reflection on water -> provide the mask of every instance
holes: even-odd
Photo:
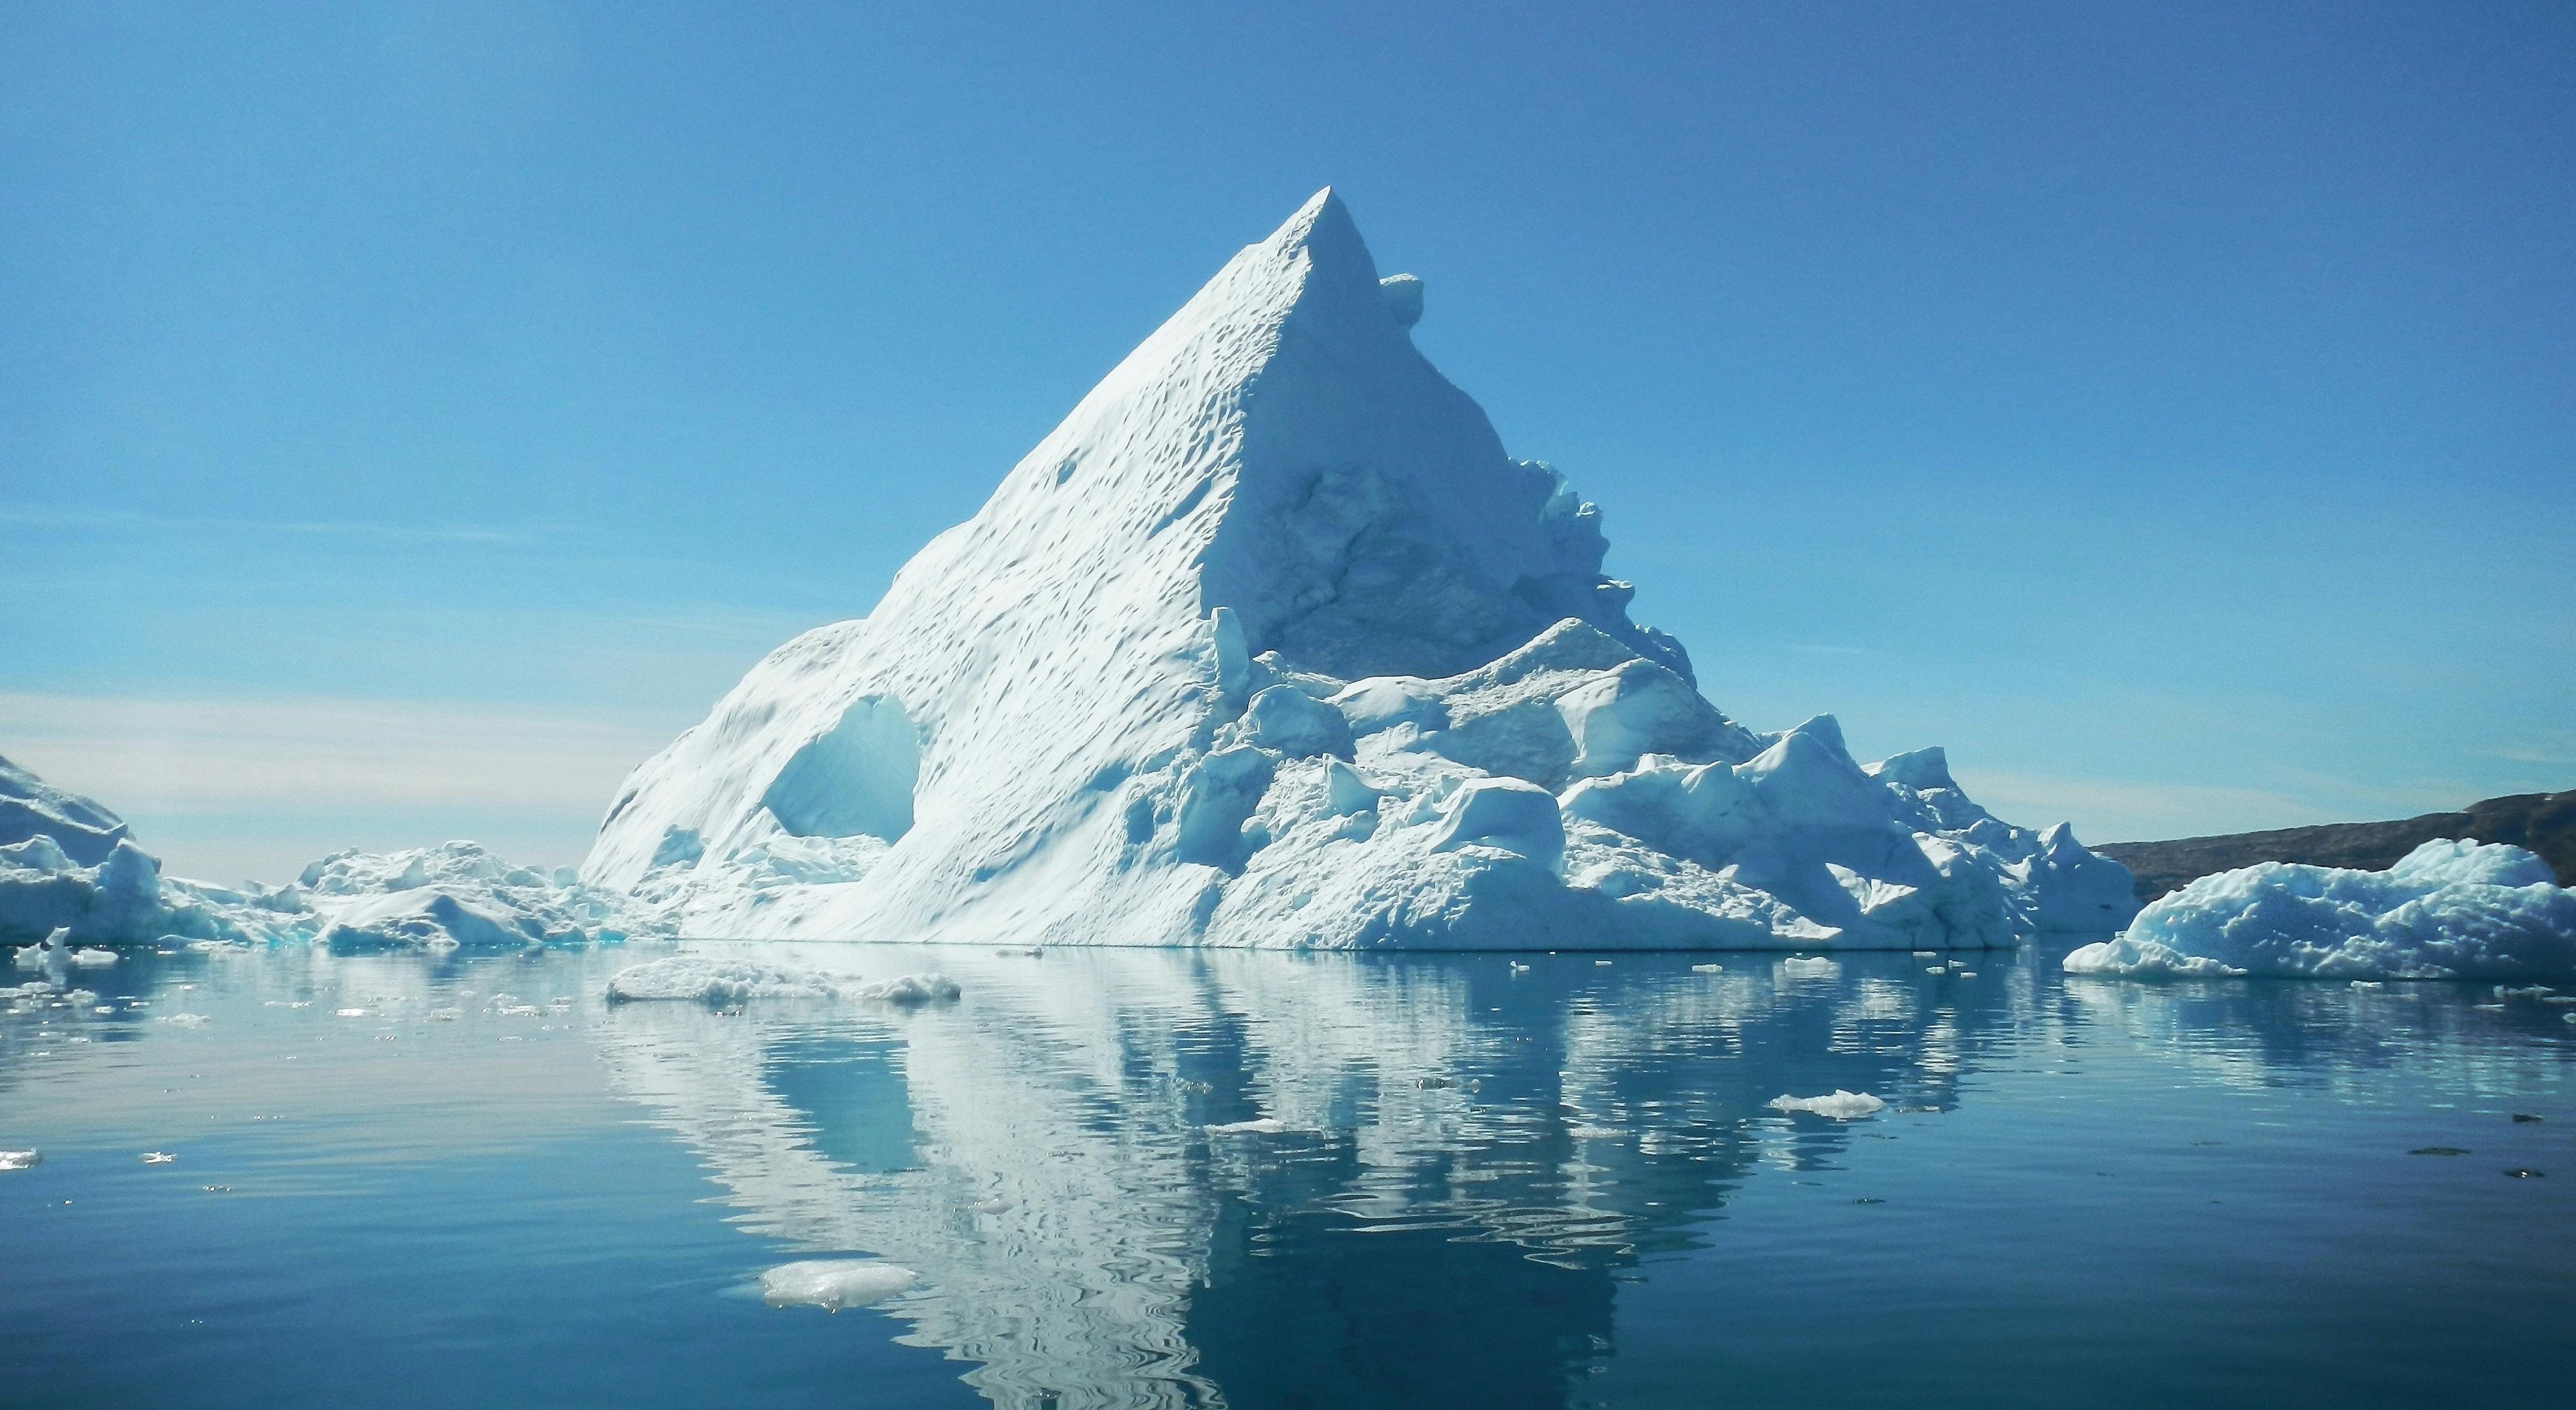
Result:
[[[604,1131],[637,1111],[695,1160],[740,1236],[735,1282],[797,1257],[880,1257],[918,1272],[918,1285],[882,1308],[903,1341],[963,1363],[967,1386],[1006,1407],[1760,1404],[1828,1389],[1927,1404],[2049,1403],[2085,1385],[2117,1402],[2342,1374],[2347,1399],[2459,1387],[2465,1373],[2502,1398],[2576,1372],[2562,1339],[2505,1364],[2441,1368],[2515,1319],[2563,1326],[2571,1236],[2563,1187],[2497,1177],[2567,1150],[2569,1026],[2556,1009],[2457,986],[2141,985],[2064,980],[2045,956],[1980,956],[1974,973],[1898,954],[1806,966],[1765,956],[1626,956],[1442,957],[761,947],[763,960],[886,976],[933,962],[964,986],[962,1002],[913,1010],[821,1003],[603,1005],[599,982],[646,951],[542,961],[289,956],[138,963],[84,1004],[47,992],[0,1022],[0,1147],[33,1126],[114,1123],[120,1099],[196,1071],[77,1056],[121,1043],[217,1074],[218,1106],[294,1106],[297,1136],[260,1174],[328,1186],[342,1168],[409,1159],[429,1174],[478,1143],[540,1163],[576,1118]],[[2413,1351],[2391,1350],[2350,1288],[2401,1298],[2419,1275],[2505,1310],[2408,1317]],[[735,1298],[693,1333],[811,1340],[846,1350],[849,1319],[759,1312]],[[1888,1111],[1851,1123],[1769,1109],[1774,1097],[1871,1092]],[[596,1217],[679,1221],[693,1196],[655,1185]],[[630,1361],[653,1362],[652,1306],[639,1303]],[[2440,1138],[2476,1151],[2450,1163],[2402,1154]],[[594,1060],[610,1095],[602,1112],[577,1090]],[[2378,1223],[2369,1241],[2333,1236],[2354,1209]],[[1852,1380],[1848,1367],[1885,1353],[1904,1369]],[[670,1404],[704,1392],[670,1372]]]

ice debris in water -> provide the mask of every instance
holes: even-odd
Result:
[[[1691,965],[1692,971],[1698,973],[1718,973],[1723,972],[1723,965],[1715,963],[1704,963]]]
[[[2384,872],[2270,862],[2204,877],[2148,906],[2119,938],[2077,948],[2063,959],[2069,974],[2137,978],[2224,978],[2244,976],[2386,979],[2510,978],[2576,972],[2576,891],[2558,887],[2546,862],[2518,846],[2437,839],[2422,844]]]
[[[910,1289],[918,1279],[911,1269],[878,1260],[811,1260],[783,1264],[764,1271],[761,1276],[762,1298],[772,1306],[814,1305],[830,1311],[872,1305]]]
[[[1783,1094],[1767,1104],[1769,1108],[1783,1112],[1805,1112],[1838,1120],[1853,1120],[1868,1116],[1885,1109],[1887,1102],[1873,1095],[1838,1089],[1829,1095],[1804,1098]]]
[[[1264,1117],[1237,1122],[1207,1125],[1204,1129],[1210,1135],[1260,1134],[1277,1134],[1286,1132],[1292,1129],[1287,1123],[1277,1117]]]
[[[33,1149],[21,1150],[0,1150],[0,1172],[24,1170],[42,1162],[41,1152]]]
[[[182,1027],[201,1026],[210,1020],[202,1013],[179,1013],[159,1016],[156,1021]]]
[[[856,982],[824,972],[765,965],[749,961],[692,955],[676,955],[626,968],[611,978],[605,992],[610,1001],[682,1000],[718,1004],[740,1003],[752,999],[851,999],[909,1006],[958,1000],[962,992],[956,983],[940,973],[921,973],[872,983]]]
[[[177,1158],[176,1153],[160,1151],[153,1151],[142,1153],[141,1162],[147,1164],[162,1164],[173,1163]]]
[[[119,956],[113,951],[92,946],[72,951],[69,958],[72,964],[82,967],[100,967],[111,966],[119,962]]]
[[[1791,956],[1778,962],[1777,969],[1784,976],[1792,978],[1831,978],[1839,973],[1839,965],[1832,959],[1824,957]]]

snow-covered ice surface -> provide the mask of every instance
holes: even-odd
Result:
[[[1162,946],[1959,948],[2008,944],[2028,929],[2115,929],[2134,913],[2128,873],[2057,828],[2040,834],[2003,824],[1966,799],[1936,748],[1861,765],[1828,715],[1775,734],[1746,729],[1703,698],[1681,644],[1628,618],[1629,586],[1604,575],[1601,515],[1547,465],[1510,459],[1481,410],[1421,357],[1408,332],[1424,306],[1421,280],[1380,277],[1345,208],[1327,191],[1234,259],[1100,384],[1008,475],[981,511],[915,556],[870,616],[809,631],[765,659],[698,725],[636,771],[614,803],[581,876],[602,891],[635,895],[689,936]]]
[[[22,968],[59,960],[72,965],[112,965],[117,956],[102,947],[172,941],[217,951],[251,944],[322,940],[336,950],[506,948],[612,941],[661,929],[663,917],[627,897],[584,886],[572,872],[516,867],[471,841],[383,854],[345,851],[312,863],[292,885],[227,887],[163,876],[160,861],[135,843],[123,822],[96,803],[56,788],[0,759],[0,943],[17,943]]]
[[[2384,872],[2270,862],[2201,878],[2148,906],[2119,938],[2077,948],[2062,961],[2068,974],[2149,978],[2216,978],[2246,975],[2365,980],[2394,979],[2514,978],[2576,972],[2576,892],[2555,886],[2548,865],[2524,848],[2436,839],[2425,843]]]

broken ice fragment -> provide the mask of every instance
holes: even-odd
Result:
[[[1275,1117],[1263,1117],[1239,1122],[1207,1125],[1204,1129],[1208,1135],[1259,1134],[1277,1134],[1286,1132],[1291,1129],[1285,1122]]]
[[[874,1260],[814,1260],[783,1264],[764,1271],[761,1276],[762,1298],[772,1306],[813,1305],[831,1311],[875,1304],[911,1288],[918,1278],[909,1268]]]
[[[0,1150],[0,1172],[24,1170],[41,1163],[42,1156],[39,1150],[29,1149],[25,1150]]]
[[[1874,1095],[1838,1090],[1828,1095],[1804,1098],[1783,1094],[1766,1104],[1772,1109],[1784,1112],[1805,1112],[1838,1120],[1848,1121],[1868,1116],[1883,1110],[1887,1103]]]
[[[163,1164],[176,1162],[176,1154],[169,1152],[153,1151],[141,1154],[141,1162],[147,1164]]]

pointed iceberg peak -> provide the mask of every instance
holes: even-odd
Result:
[[[1284,253],[1306,252],[1316,268],[1347,276],[1364,275],[1372,283],[1377,279],[1372,257],[1346,204],[1328,186],[1315,193],[1262,244]]]

